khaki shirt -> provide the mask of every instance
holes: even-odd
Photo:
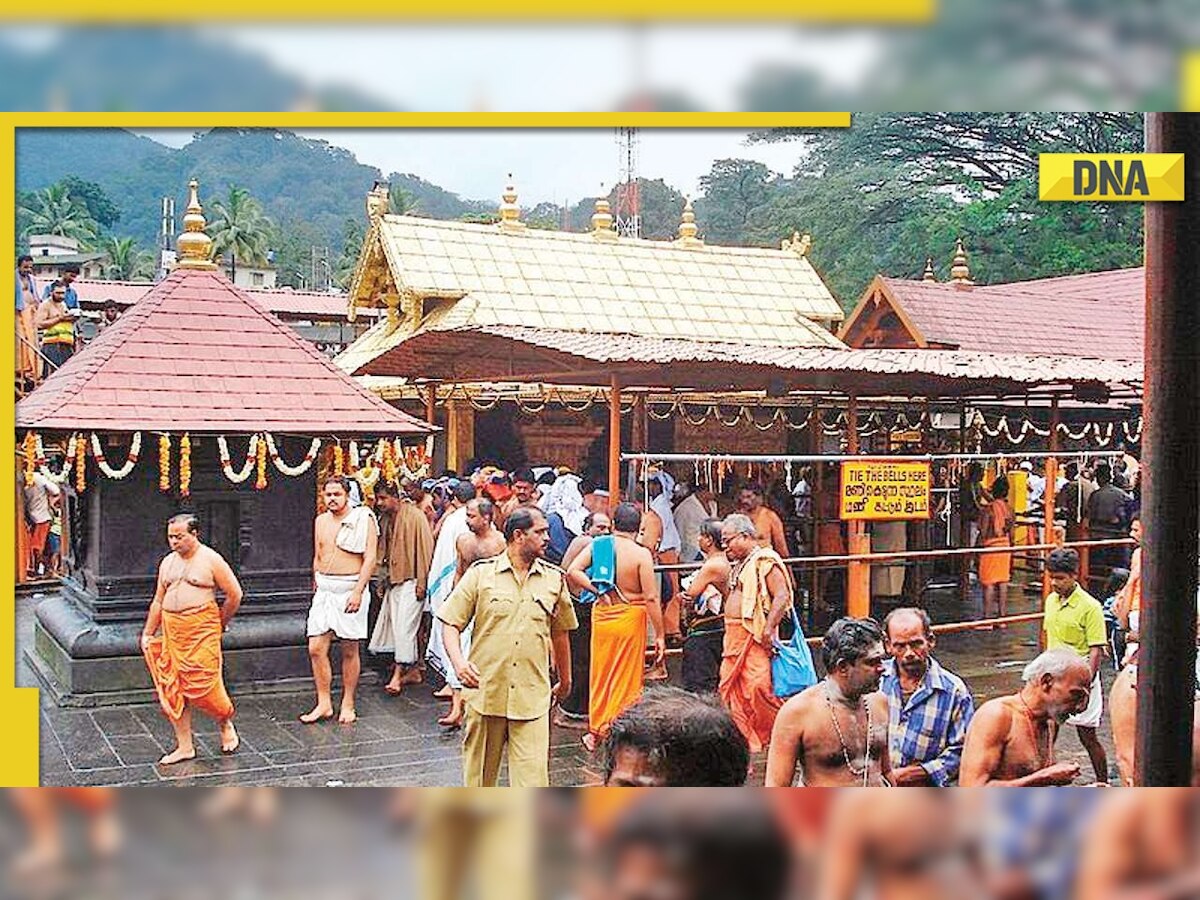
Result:
[[[469,659],[480,671],[480,688],[463,690],[466,702],[478,714],[520,720],[536,720],[548,712],[552,703],[549,667],[551,633],[577,629],[578,623],[562,570],[542,560],[535,560],[523,584],[518,581],[507,552],[472,564],[437,613],[437,619],[462,629],[473,622]]]

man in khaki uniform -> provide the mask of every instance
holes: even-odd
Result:
[[[518,787],[549,786],[548,760],[551,704],[571,691],[571,668],[568,632],[578,625],[563,571],[542,560],[549,538],[548,524],[540,509],[521,507],[511,513],[505,523],[506,552],[471,565],[438,612],[447,655],[464,687],[466,710],[464,742],[464,784],[468,787],[496,786],[503,753],[507,744],[510,786]],[[462,652],[460,634],[472,622],[473,636],[469,661]],[[551,687],[550,666],[552,659],[559,681]]]

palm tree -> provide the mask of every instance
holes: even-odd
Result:
[[[271,221],[264,213],[260,204],[246,189],[231,185],[227,198],[212,202],[207,231],[213,242],[213,256],[233,257],[242,265],[266,265],[270,231],[273,226]]]
[[[98,227],[83,204],[70,196],[69,188],[60,182],[33,193],[19,211],[24,223],[21,236],[26,237],[32,234],[46,234],[59,235],[75,239],[84,247],[96,238]]]
[[[420,206],[418,198],[408,189],[400,185],[391,185],[389,192],[390,213],[397,215],[403,215],[412,216],[420,214]]]
[[[101,242],[99,249],[106,254],[108,260],[105,270],[105,277],[110,280],[136,281],[151,278],[154,273],[154,258],[152,254],[141,249],[134,238],[128,237],[121,238],[109,237]]]

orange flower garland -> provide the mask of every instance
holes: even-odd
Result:
[[[171,446],[170,435],[163,433],[159,439],[159,491],[166,492],[170,490],[170,454]]]
[[[34,474],[38,465],[37,438],[33,432],[27,432],[22,444],[24,459],[24,486],[32,486],[34,482]]]
[[[83,493],[86,488],[86,445],[82,445],[78,447],[75,462],[75,485],[77,493]]]
[[[257,474],[254,486],[255,490],[262,490],[266,488],[267,484],[266,472],[268,455],[266,441],[264,440],[259,440],[256,447],[257,463]]]
[[[334,476],[343,476],[345,473],[345,457],[344,452],[339,442],[334,444],[333,453],[333,472]]]
[[[385,439],[381,441],[382,455],[381,464],[385,481],[391,484],[397,484],[398,466],[395,452],[391,442]]]
[[[192,475],[191,464],[191,443],[189,434],[185,433],[180,442],[180,452],[179,469],[180,481],[179,488],[181,496],[186,497],[190,495],[190,484]]]

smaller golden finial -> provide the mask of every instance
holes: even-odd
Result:
[[[185,215],[183,219],[184,231],[177,239],[177,267],[206,270],[215,270],[219,267],[211,260],[213,241],[205,232],[206,223],[198,197],[198,181],[193,178],[189,183],[189,197]]]
[[[969,267],[967,255],[962,238],[957,238],[955,252],[950,270],[951,282],[957,285],[969,286],[973,284]]]
[[[366,209],[369,221],[372,225],[377,222],[390,211],[390,184],[385,181],[375,181],[372,188],[368,193],[366,199]]]
[[[923,281],[937,283],[937,278],[934,270],[932,256],[927,257],[926,265],[922,277]]]
[[[696,218],[690,198],[686,198],[681,218],[681,223],[678,229],[678,236],[675,243],[682,246],[703,246],[703,241],[698,238],[698,227],[695,222]]]
[[[791,240],[786,239],[781,242],[781,249],[785,251],[791,251],[802,257],[806,257],[811,249],[812,243],[811,235],[807,233],[801,234],[798,230],[794,230]]]
[[[598,240],[615,241],[618,237],[617,233],[613,228],[613,218],[609,201],[606,196],[601,195],[596,199],[595,211],[591,219],[593,236]]]
[[[520,208],[517,202],[518,197],[513,180],[513,175],[509,173],[508,182],[502,197],[502,202],[499,207],[500,220],[498,224],[499,228],[504,231],[516,232],[525,231],[526,224],[520,221]]]

